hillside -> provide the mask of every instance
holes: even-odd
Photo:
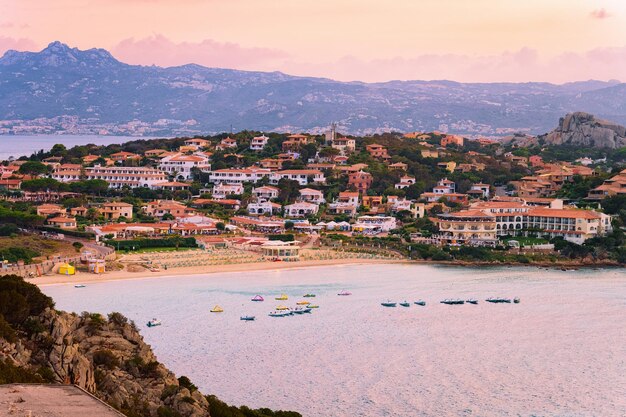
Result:
[[[119,313],[112,313],[106,318],[98,314],[83,313],[78,315],[55,310],[53,301],[33,285],[16,276],[0,276],[0,384],[20,382],[40,382],[74,384],[86,390],[130,417],[299,417],[299,413],[230,407],[210,395],[206,397],[185,377],[178,378],[158,361],[151,349],[144,341],[135,325]]]
[[[167,68],[131,65],[119,61],[103,49],[78,50],[56,41],[40,52],[7,51],[0,61],[0,134],[45,133],[164,135],[186,135],[224,131],[250,129],[268,131],[322,131],[334,120],[344,133],[367,134],[390,130],[405,131],[448,131],[468,135],[504,135],[519,131],[536,134],[544,133],[553,127],[553,120],[568,112],[585,111],[626,124],[626,102],[625,85],[614,82],[590,81],[557,85],[546,83],[460,83],[448,81],[393,81],[384,83],[340,82],[327,79],[289,76],[278,72],[266,73],[202,67],[194,64]]]

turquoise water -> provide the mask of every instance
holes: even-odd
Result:
[[[117,144],[140,139],[150,139],[142,137],[114,136],[84,135],[36,135],[32,136],[14,135],[0,135],[0,160],[5,160],[11,157],[18,158],[21,156],[29,156],[41,150],[48,151],[57,143],[63,144],[68,148],[78,145],[94,144],[101,145]]]
[[[159,359],[178,375],[187,375],[206,393],[214,394],[232,404],[297,410],[307,416],[432,416],[455,415],[501,416],[614,416],[626,414],[626,275],[623,270],[552,271],[530,268],[469,269],[402,264],[386,265],[352,265],[291,270],[209,274],[204,276],[156,278],[90,284],[82,290],[69,285],[46,286],[42,289],[56,300],[58,308],[75,311],[122,312],[139,324],[146,341],[152,345]],[[318,295],[310,301],[321,306],[310,315],[276,318],[266,316],[278,304],[294,305],[308,291]],[[385,308],[379,304],[389,298],[396,301],[425,299],[427,307]],[[439,303],[443,298],[479,298],[479,305],[447,306]],[[482,301],[489,296],[520,296],[521,304],[490,304]],[[160,318],[164,325],[149,329],[144,325],[152,317]],[[241,322],[240,315],[257,315],[257,322]],[[248,300],[256,294],[264,295],[266,301],[258,304]],[[226,310],[220,314],[208,312],[217,303]],[[343,288],[354,293],[350,297],[336,296]],[[289,295],[289,301],[274,301],[281,292]]]

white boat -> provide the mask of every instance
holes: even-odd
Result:
[[[245,315],[247,316],[242,316],[241,315],[240,320],[245,321],[253,321],[255,320],[255,316]]]
[[[284,317],[292,315],[292,312],[288,310],[275,310],[277,311],[270,312],[269,315],[271,317]]]
[[[160,319],[154,318],[149,321],[148,320],[147,326],[150,327],[160,326],[163,323],[159,320]]]
[[[297,307],[292,310],[293,313],[298,314],[310,313],[311,312],[311,308],[305,307]]]
[[[341,291],[341,292],[336,295],[341,296],[347,296],[352,295],[352,293],[348,291],[344,290]]]
[[[75,287],[73,288],[84,288],[87,286],[83,284],[77,284],[73,286]]]

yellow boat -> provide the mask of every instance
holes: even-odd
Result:
[[[224,311],[222,307],[218,305],[216,305],[212,310],[211,308],[210,312],[215,313],[220,313]]]
[[[276,307],[276,310],[282,311],[287,310],[289,310],[289,307],[282,305],[280,305]]]
[[[311,308],[319,308],[319,305],[316,305],[310,304],[306,307]]]
[[[275,300],[288,300],[288,296],[285,294],[281,294],[280,296],[275,298]]]
[[[295,304],[300,305],[306,305],[310,304],[310,302],[303,300],[304,301],[299,301]]]

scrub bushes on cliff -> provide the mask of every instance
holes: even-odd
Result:
[[[21,327],[29,316],[36,316],[42,313],[45,309],[54,307],[54,303],[51,298],[42,293],[35,285],[25,282],[21,277],[13,275],[0,276],[0,313],[8,323],[15,327]]]
[[[264,408],[254,410],[244,406],[239,408],[234,406],[229,406],[214,396],[211,395],[206,397],[210,405],[210,413],[211,417],[302,417],[300,413],[289,411],[274,411]]]

